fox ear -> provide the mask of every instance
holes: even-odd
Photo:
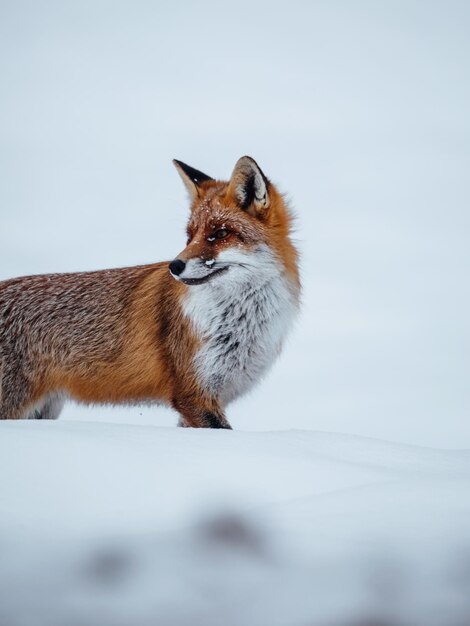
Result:
[[[181,177],[192,199],[198,198],[199,192],[199,188],[202,183],[209,180],[213,180],[213,179],[200,171],[178,160],[173,159],[173,163]]]
[[[236,164],[229,183],[229,190],[241,208],[254,216],[260,216],[266,211],[270,204],[269,191],[269,181],[255,161],[255,160],[248,156],[244,156],[239,159]]]

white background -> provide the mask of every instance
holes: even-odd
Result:
[[[2,2],[0,15],[0,279],[22,274],[87,270],[171,259],[184,247],[188,199],[171,161],[174,156],[217,178],[228,177],[237,158],[249,153],[288,196],[298,218],[295,236],[302,254],[303,313],[278,364],[256,391],[227,410],[234,428],[262,430],[299,428],[351,433],[439,447],[470,447],[470,401],[469,172],[470,158],[469,5],[465,2],[232,2]],[[84,408],[69,404],[62,415],[67,419],[106,420],[173,425],[177,416],[162,408]]]

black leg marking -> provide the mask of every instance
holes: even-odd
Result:
[[[208,428],[221,429],[231,429],[231,427],[225,419],[220,417],[215,414],[207,411],[204,415],[204,421],[207,425]]]

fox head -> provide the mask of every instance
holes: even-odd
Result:
[[[238,283],[248,281],[272,271],[274,266],[296,276],[296,252],[289,239],[290,215],[282,197],[252,158],[245,156],[238,160],[229,181],[218,181],[178,160],[173,161],[190,195],[191,203],[191,212],[187,227],[187,246],[169,265],[170,274],[177,280],[189,285],[198,285],[208,283],[215,286],[229,285],[234,286]]]

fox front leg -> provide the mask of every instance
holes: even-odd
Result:
[[[199,402],[192,398],[191,399],[179,400],[174,401],[173,405],[180,415],[178,426],[182,427],[205,428],[226,429],[232,429],[226,418],[222,409],[215,401]]]
[[[225,416],[208,411],[197,417],[197,422],[194,418],[188,418],[180,414],[180,418],[177,426],[183,427],[204,428],[227,429],[232,429]]]

